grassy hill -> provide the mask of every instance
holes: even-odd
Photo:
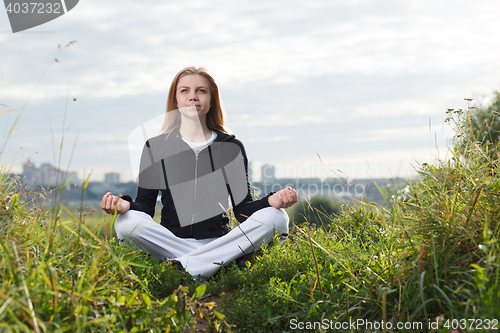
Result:
[[[334,215],[321,214],[322,227],[317,228],[306,222],[292,226],[289,240],[262,249],[245,268],[240,270],[233,264],[224,268],[208,282],[201,283],[167,263],[161,263],[132,247],[119,244],[105,228],[106,220],[89,229],[84,211],[67,213],[66,217],[60,217],[64,207],[56,206],[46,210],[18,201],[19,194],[13,192],[15,179],[3,177],[0,186],[0,332],[143,332],[183,331],[193,326],[196,318],[205,318],[207,330],[245,332],[281,332],[310,329],[314,331],[395,331],[402,332],[425,331],[447,332],[452,329],[494,331],[499,329],[500,265],[499,223],[500,219],[500,182],[498,153],[490,153],[496,147],[469,139],[468,113],[461,110],[449,110],[449,120],[457,130],[457,143],[450,148],[451,159],[431,165],[425,164],[420,167],[418,180],[393,193],[383,193],[389,202],[385,206],[364,202],[342,205]]]

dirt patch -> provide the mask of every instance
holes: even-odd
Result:
[[[197,317],[195,323],[194,328],[190,328],[185,330],[184,333],[198,332],[202,333],[206,332],[207,326],[208,326],[208,322],[203,318],[201,318]],[[210,296],[202,300],[205,303],[213,302],[216,304],[215,309],[216,311],[220,311],[220,309],[222,304],[222,300],[219,295]]]

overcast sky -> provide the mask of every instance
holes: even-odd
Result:
[[[262,163],[275,164],[279,177],[327,177],[345,175],[352,177],[414,177],[417,164],[447,157],[445,145],[453,134],[444,121],[446,108],[466,108],[463,98],[472,97],[486,101],[495,89],[500,89],[500,4],[499,0],[479,1],[310,1],[176,1],[82,0],[73,10],[49,23],[13,35],[4,7],[0,8],[0,104],[0,112],[12,108],[16,111],[0,114],[1,146],[9,127],[27,102],[0,162],[19,170],[20,164],[30,158],[36,165],[57,160],[65,120],[62,165],[78,172],[80,177],[93,170],[92,180],[99,181],[105,172],[119,172],[124,180],[133,179],[128,150],[128,136],[137,126],[165,112],[166,98],[171,79],[181,69],[191,65],[207,67],[218,82],[231,129],[244,144],[249,158],[257,168]],[[63,46],[74,40],[78,41],[67,48]]]

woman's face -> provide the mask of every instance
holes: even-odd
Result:
[[[200,118],[200,119],[205,118],[211,105],[211,96],[209,83],[206,78],[198,74],[183,75],[179,80],[176,89],[176,105],[183,116],[190,118],[196,116]]]

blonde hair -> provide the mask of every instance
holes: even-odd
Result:
[[[215,81],[205,68],[192,66],[183,69],[178,72],[171,83],[167,99],[166,113],[164,123],[161,130],[162,134],[168,133],[175,129],[180,127],[181,123],[181,119],[180,114],[177,108],[177,98],[176,100],[177,84],[182,76],[198,74],[206,78],[209,83],[211,98],[211,105],[206,117],[206,123],[208,128],[212,130],[218,130],[227,134],[227,129],[225,125],[225,113],[222,107],[222,105],[218,87]]]

